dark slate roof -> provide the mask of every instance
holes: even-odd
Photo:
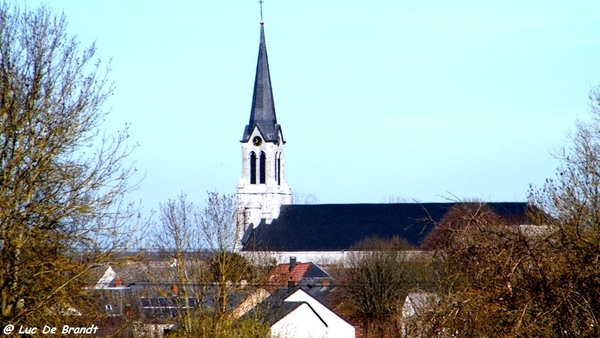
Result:
[[[257,127],[266,142],[276,142],[278,138],[281,127],[277,122],[271,82],[268,61],[263,24],[261,21],[260,32],[260,44],[256,72],[252,105],[249,123],[245,129],[242,142],[248,141],[255,127]]]
[[[270,295],[242,316],[241,319],[250,318],[257,320],[265,320],[268,325],[271,326],[292,311],[298,306],[297,302],[292,302],[296,305],[288,304],[288,307],[282,307],[282,305],[286,303],[285,299],[293,293],[294,289],[284,288],[277,288]]]
[[[304,278],[331,278],[331,276],[317,265],[313,263],[305,275]]]
[[[282,288],[276,290],[269,296],[241,317],[241,319],[247,318],[251,318],[255,320],[264,320],[268,326],[271,326],[279,321],[304,304],[306,304],[323,323],[326,327],[328,325],[315,310],[307,302],[299,301],[301,302],[294,301],[286,302],[285,299],[291,295],[296,289]]]
[[[148,311],[156,314],[173,313],[177,313],[178,304],[186,304],[186,299],[176,295],[169,294],[169,287],[167,286],[154,283],[145,283],[136,283],[131,285],[131,290],[142,306],[142,310],[146,309]],[[218,285],[205,285],[202,290],[198,290],[187,300],[189,305],[194,308],[200,306],[207,308],[215,308],[218,296]],[[236,290],[230,293],[227,298],[227,309],[231,310],[238,306],[255,292],[257,288],[249,287],[242,289]]]
[[[386,239],[396,236],[403,238],[415,247],[419,247],[433,228],[456,203],[400,203],[396,204],[332,204],[310,205],[281,205],[279,218],[267,225],[263,220],[259,226],[253,230],[244,246],[243,251],[267,250],[282,251],[327,251],[346,250],[364,238],[375,236]],[[527,203],[510,202],[486,203],[500,216],[516,224],[527,223]]]

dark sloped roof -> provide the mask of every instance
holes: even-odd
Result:
[[[153,283],[136,283],[131,285],[134,296],[138,299],[143,309],[144,307],[153,309],[158,308],[159,311],[172,309],[180,304],[186,304],[184,299],[181,294],[175,295],[169,293],[170,286]],[[219,285],[204,285],[201,290],[197,290],[190,294],[188,301],[190,306],[194,307],[201,306],[205,308],[215,308],[219,294]],[[255,292],[257,288],[251,287],[235,290],[228,294],[226,307],[231,310],[238,306]]]
[[[329,274],[316,264],[312,263],[304,278],[332,278]]]
[[[276,290],[269,296],[241,317],[242,319],[247,318],[251,318],[255,320],[264,320],[267,325],[271,326],[282,319],[302,305],[306,304],[323,323],[326,327],[328,325],[321,317],[307,302],[301,301],[292,301],[286,302],[285,299],[291,295],[296,289],[281,288]]]
[[[361,240],[373,236],[386,239],[399,236],[418,248],[435,225],[457,203],[399,203],[395,204],[332,204],[310,205],[281,205],[279,218],[266,225],[264,221],[252,232],[244,246],[243,251],[269,250],[280,251],[323,251],[346,250]],[[527,222],[527,203],[511,202],[485,203],[501,217],[517,224]]]
[[[264,31],[264,26],[261,22],[260,31],[260,44],[256,72],[252,105],[249,123],[245,129],[242,142],[247,142],[252,133],[256,126],[266,142],[276,142],[278,138],[281,127],[277,122],[268,61]]]
[[[285,299],[293,293],[293,289],[283,288],[277,288],[269,296],[243,315],[240,319],[251,318],[257,320],[265,320],[268,325],[270,326],[284,317],[296,308],[299,304],[291,305],[285,308],[282,308],[282,304],[286,303]]]

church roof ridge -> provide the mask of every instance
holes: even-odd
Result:
[[[279,135],[281,128],[277,122],[272,87],[269,68],[264,29],[264,22],[260,21],[260,40],[253,95],[249,124],[246,126],[243,137],[242,142],[248,141],[255,127],[259,127],[258,128],[266,142],[274,142],[278,140]]]

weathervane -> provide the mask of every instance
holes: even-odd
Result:
[[[263,0],[260,0],[258,1],[260,5],[260,10],[261,24],[263,21],[263,12],[262,8]]]

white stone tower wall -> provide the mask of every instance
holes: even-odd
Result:
[[[260,223],[261,219],[265,219],[266,223],[270,224],[272,220],[278,217],[281,204],[291,204],[291,191],[285,179],[285,158],[284,154],[285,146],[283,142],[263,142],[258,147],[252,142],[255,137],[262,137],[258,129],[255,129],[252,134],[248,142],[242,143],[242,176],[238,184],[237,190],[238,200],[238,211],[244,218],[244,231],[251,222],[255,227]],[[250,155],[252,151],[257,155],[256,184],[251,184]],[[260,152],[264,152],[266,156],[265,169],[265,183],[261,184],[259,180],[260,166]],[[280,175],[279,184],[276,176],[277,166],[277,155],[280,159]],[[282,134],[278,139],[282,140]]]

